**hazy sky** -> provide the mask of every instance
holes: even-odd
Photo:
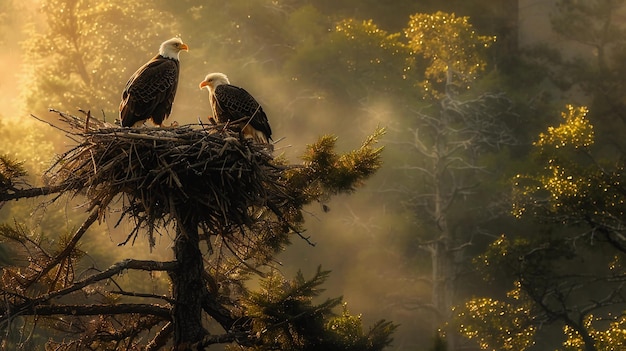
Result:
[[[39,21],[37,19],[41,17],[37,10],[39,4],[39,0],[26,0],[17,2],[13,0],[0,0],[0,11],[2,11],[9,6],[14,6],[19,10],[20,18],[7,18],[6,13],[0,12],[0,17],[4,19],[0,28],[3,32],[0,35],[0,44],[2,48],[0,51],[0,106],[2,106],[2,110],[0,110],[0,116],[7,118],[15,116],[21,107],[19,101],[20,84],[28,84],[21,79],[22,69],[21,43],[25,38],[25,27]]]
[[[344,295],[351,304],[351,311],[356,314],[363,313],[368,320],[383,318],[402,324],[400,332],[410,336],[412,328],[422,328],[425,321],[416,319],[411,306],[402,305],[403,301],[396,299],[398,292],[408,286],[414,289],[428,288],[420,286],[414,274],[416,268],[403,266],[402,253],[385,250],[385,246],[398,245],[394,232],[403,229],[391,221],[376,221],[385,215],[386,207],[381,203],[372,204],[363,202],[358,194],[350,197],[340,197],[330,202],[331,213],[324,213],[318,205],[312,207],[307,215],[307,228],[317,246],[312,248],[303,241],[294,240],[294,245],[279,258],[289,262],[297,261],[298,265],[286,265],[283,272],[292,276],[298,268],[302,268],[308,276],[321,263],[325,269],[333,270],[328,286],[328,296]],[[1,28],[6,31],[0,34],[0,99],[0,118],[26,118],[28,111],[19,103],[20,84],[29,84],[22,79],[20,42],[24,39],[24,28],[31,23],[38,23],[37,0],[25,0],[15,5],[20,7],[21,18],[8,21],[9,25]],[[553,36],[547,36],[549,23],[546,13],[552,6],[554,0],[520,0],[520,44],[528,44],[539,38],[546,40],[558,40]],[[127,257],[141,252],[141,258],[154,258],[143,242],[135,247],[129,246],[117,249],[119,257]],[[170,255],[169,238],[164,237],[159,240],[155,254]],[[369,118],[357,131],[364,136],[373,130],[378,121]],[[112,248],[124,238],[124,227],[116,231],[110,230]],[[299,151],[307,140],[291,135],[279,147],[296,143]],[[320,135],[326,127],[332,126],[332,121],[319,121]],[[380,102],[380,106],[366,106],[373,111],[384,111],[388,108]],[[198,92],[197,100],[206,103],[206,92]],[[368,185],[359,191],[366,195],[374,190]],[[190,52],[181,54],[181,60],[185,61],[195,48],[191,47]],[[283,124],[298,123],[295,118],[283,120]],[[285,129],[278,127],[275,134],[279,138]],[[120,90],[128,77],[120,77]],[[358,146],[342,144],[342,149]],[[330,227],[336,229],[331,234],[326,229]],[[329,134],[342,131],[329,130]],[[381,113],[377,113],[382,118],[388,117]],[[200,80],[189,83],[197,85]],[[1,5],[8,0],[0,0]]]

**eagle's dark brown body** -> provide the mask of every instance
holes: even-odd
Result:
[[[170,115],[177,88],[179,73],[179,61],[174,59],[166,58],[160,55],[158,55],[136,71],[129,80],[122,94],[122,101],[120,105],[120,118],[123,127],[131,127],[150,119],[158,126]]]
[[[122,93],[122,100],[119,106],[121,126],[126,127],[134,127],[142,124],[150,118],[156,125],[161,126],[164,120],[170,115],[178,84],[179,74],[179,54],[181,50],[188,51],[188,46],[179,38],[172,38],[162,43],[159,49],[159,53],[135,72],[128,81]]]
[[[244,89],[230,84],[227,76],[222,73],[217,72],[213,73],[209,73],[199,85],[200,88],[207,88],[209,91],[209,97],[214,119],[221,123],[233,122],[237,121],[245,138],[251,138],[257,142],[266,144],[270,144],[271,136],[272,132],[268,120],[267,116],[260,105],[255,98]]]
[[[219,123],[224,123],[237,120],[248,117],[250,118],[246,123],[257,131],[262,132],[261,141],[267,143],[271,138],[272,131],[267,117],[260,104],[244,89],[230,84],[222,84],[215,87],[215,92],[211,99],[212,108],[215,112],[215,117]],[[253,135],[253,138],[258,138]]]

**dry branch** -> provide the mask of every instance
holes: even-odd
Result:
[[[170,318],[170,310],[169,308],[153,304],[93,304],[91,305],[32,305],[27,309],[21,312],[25,315],[35,315],[39,316],[58,315],[78,316],[101,315],[128,314],[152,315],[167,320]]]
[[[117,263],[106,270],[93,275],[79,281],[75,282],[69,287],[38,296],[37,298],[32,298],[18,297],[24,302],[15,304],[10,311],[1,311],[4,313],[0,317],[0,324],[17,315],[23,315],[38,314],[42,315],[51,314],[58,314],[53,312],[56,311],[62,313],[70,308],[57,305],[51,305],[50,301],[56,298],[66,296],[82,289],[97,282],[111,278],[125,270],[132,269],[150,271],[164,271],[171,270],[176,266],[176,262],[166,262],[148,261],[128,259]],[[69,314],[87,314],[91,315],[100,314],[100,312],[88,312],[91,311],[102,311],[96,307],[92,309],[78,306],[73,306],[76,308],[80,307],[81,313],[75,312]],[[49,306],[44,312],[40,311],[38,306]],[[151,305],[159,308],[157,313],[161,313],[161,308],[167,309],[156,305]],[[120,313],[128,313],[126,312],[117,312]],[[112,312],[107,314],[114,314]]]

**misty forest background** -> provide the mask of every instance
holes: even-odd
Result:
[[[0,146],[3,154],[23,163],[35,185],[56,156],[75,144],[62,133],[28,115],[55,122],[57,117],[49,108],[75,113],[78,108],[91,110],[94,116],[112,122],[117,117],[120,94],[130,74],[155,54],[161,41],[179,35],[191,50],[181,53],[181,77],[171,119],[182,125],[208,121],[208,95],[197,86],[208,72],[225,72],[233,84],[244,87],[261,102],[270,120],[278,154],[292,160],[321,135],[336,134],[341,148],[349,148],[380,127],[386,128],[382,169],[355,193],[307,208],[306,229],[315,247],[298,238],[279,256],[281,273],[292,277],[300,269],[308,277],[321,265],[333,272],[324,287],[328,296],[343,296],[351,313],[361,315],[365,325],[382,318],[398,324],[390,350],[611,350],[626,343],[626,267],[624,156],[626,152],[626,4],[617,0],[557,1],[491,0],[299,1],[240,0],[122,1],[50,0],[26,1],[0,0]],[[123,258],[152,259],[171,258],[171,236],[160,236],[153,251],[142,239],[131,245],[117,246],[127,235],[128,226],[103,223],[81,243],[88,266],[106,267]],[[0,210],[1,223],[22,223],[36,235],[59,241],[83,220],[85,212],[70,200],[42,210],[38,201],[7,202]],[[163,276],[145,274],[134,282],[149,291],[162,288]],[[2,256],[2,265],[19,264],[19,252]]]

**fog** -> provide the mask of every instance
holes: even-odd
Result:
[[[197,28],[175,23],[172,28],[156,25],[148,38],[138,38],[138,45],[113,54],[123,58],[119,73],[110,80],[103,81],[99,91],[115,90],[121,93],[128,78],[139,65],[154,56],[161,41],[179,35],[190,47],[189,52],[182,52],[180,82],[172,114],[168,120],[184,124],[206,123],[210,112],[207,91],[198,89],[198,84],[208,72],[225,72],[232,84],[244,87],[263,105],[272,127],[276,153],[295,163],[300,162],[298,156],[321,135],[332,134],[339,138],[338,149],[343,152],[355,148],[378,127],[388,128],[380,144],[385,146],[383,168],[353,194],[337,196],[325,204],[314,204],[307,208],[305,234],[315,246],[295,236],[290,246],[279,256],[278,269],[289,278],[301,269],[309,277],[319,265],[333,272],[325,287],[325,297],[343,296],[351,313],[362,314],[365,326],[382,318],[399,324],[391,350],[428,350],[434,336],[433,313],[428,309],[432,288],[428,281],[431,262],[427,254],[411,236],[426,230],[423,222],[415,218],[412,207],[404,206],[411,201],[401,196],[407,180],[409,189],[424,180],[419,177],[410,177],[402,170],[410,156],[399,144],[399,138],[411,139],[411,127],[406,125],[407,111],[392,94],[377,92],[377,86],[364,84],[347,92],[326,82],[343,82],[336,69],[307,75],[327,81],[304,81],[291,69],[291,77],[277,75],[295,48],[281,46],[272,19],[256,19],[263,14],[248,11],[254,6],[240,3],[211,11],[202,8],[202,2],[185,5],[159,4],[162,11],[177,7],[174,16],[194,18]],[[0,107],[0,129],[17,123],[29,126],[18,130],[26,133],[34,127],[52,144],[54,153],[64,152],[74,144],[61,132],[30,117],[30,113],[56,124],[56,116],[40,106],[30,106],[26,97],[33,76],[24,65],[24,43],[34,31],[45,31],[47,18],[36,0],[20,1],[0,0],[0,9],[11,15],[0,17]],[[510,17],[493,19],[492,24],[516,20],[517,46],[526,46],[546,42],[588,54],[588,48],[570,44],[551,31],[548,14],[555,9],[553,0],[519,0],[515,6],[518,14],[503,14],[502,1],[479,1],[483,27],[477,28],[483,35],[492,35],[486,15]],[[320,9],[327,10],[336,6],[336,17],[353,17],[359,20],[372,20],[389,33],[401,32],[413,12],[441,10],[471,16],[472,7],[455,0],[439,6],[440,1],[406,2],[402,5],[359,6],[360,1],[349,1],[344,4],[325,1],[310,1]],[[103,260],[102,266],[121,258],[158,259],[171,258],[171,238],[164,230],[153,250],[141,236],[134,245],[117,246],[125,240],[130,224],[114,228],[116,218],[113,213],[90,238],[84,250],[94,252],[94,261]],[[111,122],[116,116],[119,100],[108,96],[96,106],[47,106],[78,114],[73,108],[91,109]],[[244,27],[246,17],[265,33],[250,33],[250,41],[236,45],[229,42],[227,36]],[[68,200],[60,206],[68,218],[75,216],[77,203]],[[12,148],[14,141],[0,140],[0,147],[16,152],[16,157],[29,157]],[[229,21],[221,17],[241,11],[240,16]],[[333,32],[333,20],[320,16],[330,24],[325,30]],[[267,42],[259,44],[254,40],[267,35]],[[312,49],[307,55],[313,57],[317,51]],[[298,40],[285,41],[294,45]]]

